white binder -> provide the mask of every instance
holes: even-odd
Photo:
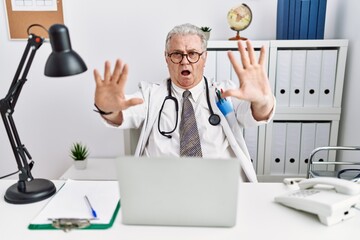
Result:
[[[204,71],[204,75],[208,80],[211,83],[215,81],[216,81],[216,51],[207,51],[207,58],[205,67]]]
[[[285,150],[287,123],[283,122],[274,122],[272,126],[272,133],[273,131],[272,139],[272,144],[271,163],[270,174],[275,175],[283,174],[284,173],[285,161]]]
[[[316,123],[313,122],[309,123],[304,122],[302,125],[301,130],[300,155],[299,174],[304,175],[307,173],[308,163],[310,154],[315,148],[315,141]]]
[[[217,51],[216,61],[217,73],[217,77],[216,75],[217,81],[220,81],[232,79],[230,75],[232,66],[228,57],[227,52],[228,51]]]
[[[317,107],[319,103],[320,84],[321,72],[322,50],[308,50],[307,52],[306,65],[306,75],[305,79],[304,98],[304,107]]]
[[[286,137],[285,164],[285,174],[298,174],[299,168],[300,143],[301,129],[301,122],[291,122],[287,123]]]
[[[315,148],[327,146],[329,146],[330,130],[330,122],[319,122],[321,123],[316,123],[316,129],[315,144]],[[328,161],[328,152],[326,151],[320,151],[314,155],[314,157],[313,161]],[[319,170],[323,171],[327,170],[327,166],[315,166],[314,169],[315,171]]]
[[[292,107],[301,107],[303,106],[304,96],[304,87],[305,77],[306,55],[306,50],[292,50],[291,71],[290,93],[290,102],[289,106]]]
[[[231,69],[230,74],[230,78],[236,85],[238,88],[240,85],[240,83],[237,75],[232,65],[231,66],[231,62],[230,61]],[[239,51],[233,51],[233,53],[236,59],[239,59],[237,60],[241,59]]]
[[[250,127],[252,128],[248,128],[244,129],[244,138],[252,161],[255,171],[257,170],[257,158],[258,140],[258,127]]]
[[[334,95],[335,81],[336,77],[337,55],[337,50],[323,50],[322,59],[322,70],[321,75],[320,88],[319,107],[332,107],[333,105]]]
[[[275,85],[276,93],[275,93],[277,101],[277,106],[289,106],[290,89],[291,69],[291,59],[292,51],[290,50],[279,50],[277,53],[277,59],[276,80]]]

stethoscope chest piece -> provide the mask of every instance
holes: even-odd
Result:
[[[219,125],[221,120],[220,121],[220,116],[217,114],[211,114],[209,118],[209,123],[214,126]]]

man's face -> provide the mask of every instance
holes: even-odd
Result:
[[[180,35],[175,35],[170,39],[169,44],[169,50],[166,54],[166,61],[168,66],[170,77],[173,83],[179,87],[185,89],[189,89],[195,86],[202,80],[203,74],[206,58],[206,52],[201,55],[197,63],[190,63],[185,55],[179,64],[173,63],[168,55],[173,53],[190,54],[189,59],[196,53],[202,53],[203,51],[201,47],[201,40],[199,36],[195,35],[188,35],[184,36]]]

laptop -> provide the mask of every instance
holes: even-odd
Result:
[[[240,165],[237,159],[218,159],[162,157],[158,158],[138,157],[130,157],[126,156],[117,158],[117,171],[119,184],[121,205],[122,223],[129,225],[148,225],[181,226],[222,227],[232,227],[236,224],[238,185],[239,179]]]

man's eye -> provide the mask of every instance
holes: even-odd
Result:
[[[182,56],[182,54],[180,53],[173,53],[173,55],[172,53],[173,57],[177,58],[181,58]]]
[[[188,55],[190,58],[196,57],[198,54],[199,53],[193,52],[189,52]]]

